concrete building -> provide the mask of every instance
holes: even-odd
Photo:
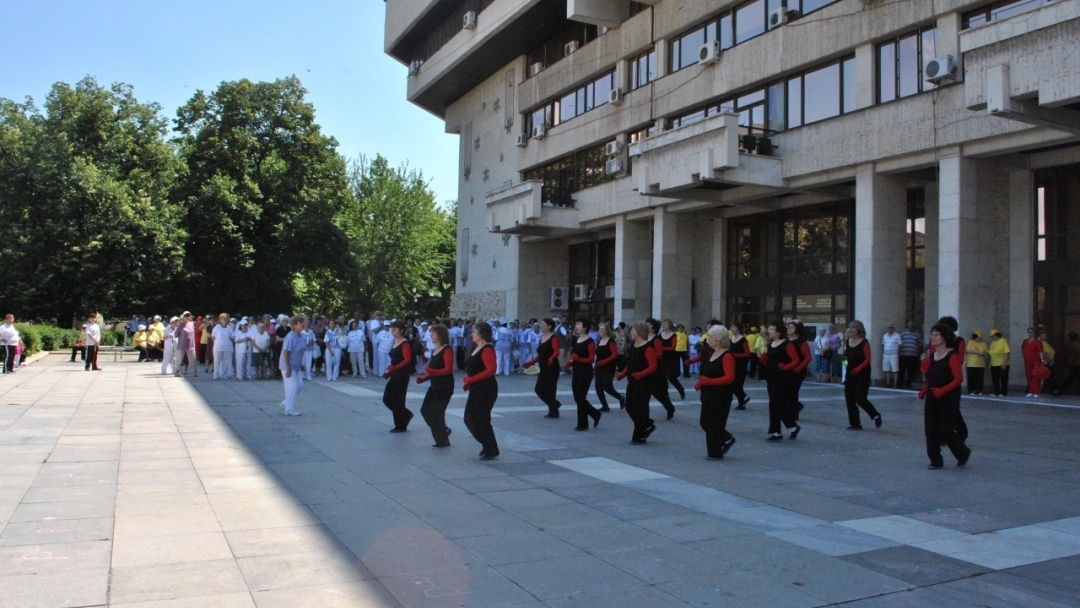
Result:
[[[1058,345],[1080,322],[1080,0],[750,0],[387,0],[385,51],[409,67],[408,100],[444,119],[447,132],[460,134],[458,284],[452,314],[521,318],[584,314],[627,321],[653,316],[700,324],[713,317],[750,324],[798,315],[810,325],[863,320],[876,347],[887,324],[956,315],[963,333],[1000,328],[1017,348],[1029,325],[1044,325]]]

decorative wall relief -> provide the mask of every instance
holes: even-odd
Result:
[[[505,316],[506,312],[506,291],[492,291],[490,292],[468,293],[453,294],[451,298],[450,313],[451,317],[460,318],[470,318],[475,317],[480,319],[497,318]]]

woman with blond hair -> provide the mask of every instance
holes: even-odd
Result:
[[[694,388],[701,393],[701,405],[700,425],[706,434],[707,459],[720,461],[735,442],[735,438],[726,430],[726,423],[730,412],[736,375],[736,358],[729,350],[730,338],[728,330],[723,325],[714,325],[707,331],[707,339],[712,352],[700,362],[700,377]]]
[[[863,322],[854,319],[848,325],[844,352],[847,368],[844,384],[845,398],[849,420],[848,430],[863,430],[858,407],[862,408],[874,422],[879,429],[882,425],[882,417],[868,398],[871,381],[871,369],[872,353]]]

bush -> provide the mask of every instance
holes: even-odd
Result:
[[[81,332],[75,329],[66,329],[48,325],[37,325],[16,324],[28,356],[40,351],[61,351],[70,350],[78,343]],[[108,346],[124,345],[125,335],[123,331],[102,330],[101,346]]]
[[[41,338],[36,326],[33,326],[16,323],[15,327],[19,333],[27,355],[33,354],[41,350]]]

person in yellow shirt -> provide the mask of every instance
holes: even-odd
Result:
[[[148,333],[145,325],[139,324],[137,327],[137,331],[133,334],[132,341],[133,344],[139,353],[138,361],[141,362],[149,360],[148,345]]]
[[[974,330],[971,341],[966,344],[966,359],[968,392],[972,395],[983,395],[985,371],[987,363],[989,347],[983,339],[983,334],[981,330]]]
[[[993,395],[1006,397],[1008,389],[1008,378],[1011,350],[998,329],[991,329],[991,342],[989,346],[989,360]]]
[[[151,361],[160,360],[163,356],[163,348],[162,344],[163,338],[163,333],[159,334],[155,329],[148,329],[146,333],[147,338],[147,357],[144,361]]]
[[[1056,395],[1060,394],[1059,386],[1064,375],[1059,367],[1055,366],[1056,351],[1052,347],[1049,342],[1047,332],[1040,329],[1039,338],[1043,345],[1042,364],[1051,370],[1052,376],[1043,382],[1045,389]]]
[[[689,338],[684,325],[680,323],[677,327],[676,332],[676,339],[675,350],[679,359],[683,378],[690,378],[689,367],[686,362],[689,358]]]

